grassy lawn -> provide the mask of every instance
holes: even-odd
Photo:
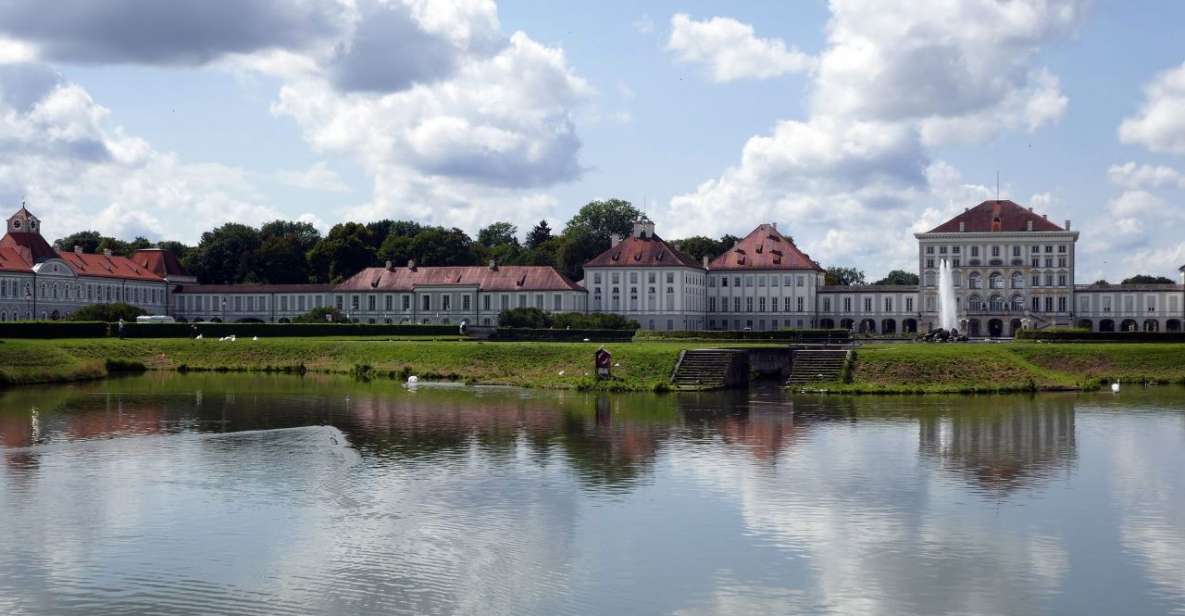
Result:
[[[241,338],[232,343],[209,339],[126,339],[7,340],[0,343],[0,377],[11,383],[47,382],[61,379],[61,373],[51,369],[59,365],[86,366],[100,371],[111,362],[154,370],[267,370],[354,373],[402,379],[412,374],[431,379],[455,379],[473,382],[552,388],[639,390],[662,389],[666,385],[680,349],[700,346],[683,342],[647,342],[604,345],[614,354],[614,380],[602,382],[592,379],[593,354],[601,343],[501,342],[457,341],[271,338],[256,341]]]
[[[867,345],[859,349],[849,383],[829,384],[821,388],[829,391],[857,393],[991,392],[1096,388],[1102,382],[1117,379],[1128,381],[1185,382],[1185,344],[1072,344],[1013,342],[1002,344],[916,344],[908,343]]]

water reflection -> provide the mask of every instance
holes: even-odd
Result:
[[[1181,391],[1162,389],[1123,395],[951,398],[787,397],[781,390],[656,396],[537,392],[503,389],[407,391],[390,382],[357,383],[343,379],[217,375],[149,375],[122,381],[0,392],[0,519],[19,532],[0,537],[0,613],[438,613],[991,613],[1166,613],[1185,606],[1185,479],[1185,416]]]

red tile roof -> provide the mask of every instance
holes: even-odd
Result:
[[[24,272],[28,273],[32,272],[32,267],[21,255],[16,248],[6,245],[0,244],[0,271],[19,272]]]
[[[332,284],[185,284],[176,288],[175,293],[194,294],[259,294],[282,293],[325,293],[332,292],[334,288]]]
[[[169,251],[157,248],[136,250],[132,258],[135,263],[161,277],[172,276],[185,276],[185,272],[175,255]]]
[[[57,252],[44,239],[38,232],[10,232],[0,239],[0,246],[5,246],[14,249],[29,266],[48,259],[58,257]]]
[[[791,239],[784,237],[772,224],[761,224],[732,248],[709,263],[709,270],[809,270],[822,271],[822,268],[807,255],[798,249]]]
[[[83,276],[129,279],[153,282],[163,282],[163,279],[144,267],[134,262],[130,258],[119,256],[107,256],[103,254],[79,253],[69,251],[54,254],[69,265],[76,275]]]
[[[448,266],[444,267],[422,266],[411,269],[404,267],[394,267],[390,269],[379,267],[366,268],[338,285],[336,291],[410,291],[418,287],[454,285],[475,286],[482,291],[548,291],[559,290],[585,291],[581,288],[551,266],[508,266],[492,268],[488,266]]]
[[[983,202],[931,230],[930,233],[960,232],[960,223],[964,223],[963,232],[1015,232],[1028,230],[1028,222],[1032,221],[1034,231],[1064,231],[1064,229],[1050,221],[1045,217],[1008,200],[993,200]],[[998,219],[999,227],[995,224]]]
[[[701,265],[668,244],[657,235],[652,235],[645,237],[629,236],[586,263],[583,267],[637,267],[682,266],[703,269]]]

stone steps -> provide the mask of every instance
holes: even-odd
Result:
[[[734,364],[738,359],[738,352],[733,351],[710,349],[685,350],[671,380],[673,385],[678,388],[701,389],[717,389],[726,387],[730,384],[729,379],[730,372],[734,369]]]
[[[847,360],[848,350],[799,350],[794,353],[791,373],[787,381],[788,385],[835,381],[839,380]]]

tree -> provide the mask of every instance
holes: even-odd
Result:
[[[161,241],[157,243],[156,247],[165,251],[172,253],[179,261],[183,261],[194,248],[177,241],[173,241]]]
[[[517,238],[517,227],[509,222],[496,222],[479,230],[477,241],[481,245],[488,248],[506,245],[519,246],[519,242]]]
[[[300,283],[307,283],[311,278],[306,254],[321,240],[320,233],[310,223],[293,221],[276,220],[265,224],[260,228],[261,245],[256,253],[252,263],[253,278],[261,282],[277,284]]]
[[[672,241],[671,244],[677,249],[698,262],[704,257],[713,258],[720,255],[724,252],[717,241],[704,236],[694,236],[688,238]]]
[[[580,231],[589,235],[607,248],[611,235],[627,236],[632,232],[633,223],[642,218],[643,214],[629,202],[617,198],[603,201],[593,201],[582,207],[568,222],[563,233],[567,236]]]
[[[875,285],[913,285],[915,286],[919,284],[919,277],[915,274],[901,270],[892,270],[885,277],[873,283]]]
[[[66,320],[75,321],[94,321],[115,322],[122,318],[124,321],[135,322],[137,316],[145,315],[146,311],[139,307],[123,303],[110,303],[106,304],[90,304],[82,306],[69,315]]]
[[[253,279],[253,258],[261,243],[259,233],[256,229],[237,223],[226,223],[220,227],[202,234],[201,240],[196,248],[188,254],[183,266],[203,284],[229,284],[245,282]]]
[[[326,237],[320,240],[306,255],[312,274],[316,279],[332,282],[339,282],[355,274],[364,268],[373,265],[375,261],[375,251],[372,246],[373,238],[369,229],[364,225],[352,222],[335,225]]]
[[[303,314],[293,318],[291,322],[298,323],[324,323],[328,322],[339,323],[344,323],[348,322],[346,315],[336,308],[331,306],[323,306],[314,308]]]
[[[61,246],[63,251],[73,251],[75,246],[81,246],[82,251],[88,253],[97,253],[100,243],[104,238],[96,231],[82,231],[67,236],[56,241]]]
[[[564,274],[575,281],[583,277],[583,264],[609,248],[610,244],[609,239],[601,239],[584,229],[579,228],[565,232],[556,255],[556,267]]]
[[[546,220],[541,220],[538,224],[534,226],[528,234],[526,240],[526,248],[533,250],[552,239],[553,235],[551,229]]]
[[[826,269],[825,276],[825,284],[843,286],[861,285],[865,284],[865,277],[864,272],[855,268],[846,267],[834,266]]]
[[[458,228],[447,229],[440,227],[430,227],[415,235],[408,246],[412,256],[419,264],[435,266],[476,265],[479,257],[474,249],[474,244],[471,238]]]
[[[522,307],[524,308],[505,309],[500,312],[498,318],[499,327],[524,328],[548,328],[551,323],[551,319],[550,315],[540,309],[532,307]]]
[[[371,222],[366,224],[366,228],[370,232],[374,248],[376,251],[380,250],[383,243],[391,236],[411,237],[417,234],[426,227],[416,222],[410,221],[396,221],[385,219],[379,221]]]
[[[1124,286],[1129,285],[1156,284],[1172,284],[1175,282],[1171,279],[1163,276],[1145,275],[1137,275],[1123,280],[1120,284]]]

